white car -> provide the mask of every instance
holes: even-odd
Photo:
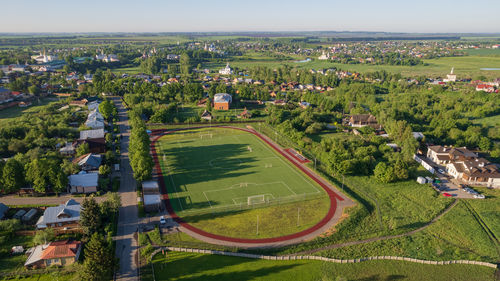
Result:
[[[473,198],[481,199],[485,199],[485,196],[481,194],[477,194],[473,196],[475,197]]]
[[[166,224],[166,220],[164,216],[161,216],[160,219],[160,224],[163,224],[161,225]]]

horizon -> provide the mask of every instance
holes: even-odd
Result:
[[[440,1],[422,0],[418,5],[392,0],[374,1],[362,0],[355,4],[338,1],[312,0],[306,4],[297,0],[291,0],[286,3],[271,1],[257,0],[251,3],[234,2],[227,0],[216,0],[210,3],[197,0],[170,3],[156,0],[148,0],[138,5],[130,0],[114,0],[106,1],[88,0],[85,6],[60,0],[47,0],[42,7],[36,0],[25,0],[3,3],[5,22],[15,22],[15,24],[0,26],[0,33],[131,33],[240,32],[316,32],[328,30],[347,30],[351,32],[425,33],[439,34],[446,33],[500,33],[500,18],[484,16],[481,9],[471,9],[465,0]],[[475,6],[486,7],[490,10],[500,10],[500,3],[487,0],[477,0]],[[20,12],[23,16],[23,21],[17,21]]]

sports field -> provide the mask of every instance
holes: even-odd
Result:
[[[327,196],[322,188],[255,136],[247,132],[225,128],[204,128],[200,129],[185,130],[168,134],[160,138],[156,146],[157,152],[171,204],[177,214],[182,216],[198,214],[233,211],[280,205],[288,203],[318,198]]]

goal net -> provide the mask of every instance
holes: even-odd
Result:
[[[209,138],[211,139],[213,136],[211,133],[209,134],[200,134],[200,139]]]
[[[248,151],[251,152],[253,151],[251,147],[249,146],[247,146]]]
[[[261,204],[266,203],[266,199],[264,194],[260,195],[249,196],[247,199],[247,204],[250,205]]]

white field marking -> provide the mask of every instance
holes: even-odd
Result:
[[[212,190],[204,191],[207,192],[216,192],[228,190],[241,188],[240,185],[242,183],[236,183],[238,184],[234,184],[226,188]],[[279,184],[283,184],[282,180],[277,182],[265,183],[260,184],[254,183],[246,183],[249,185],[255,185],[260,186],[264,185]]]
[[[295,195],[297,195],[297,193],[292,190],[288,185],[288,183],[287,185],[284,181],[283,183],[287,188],[287,189]]]
[[[175,191],[177,192],[175,193],[179,193],[180,191],[175,184],[174,179],[173,181],[172,173],[170,167],[167,163],[167,161],[165,161],[165,164],[167,168],[169,171],[169,176],[171,180],[171,182],[173,186]],[[178,196],[177,197],[177,198],[179,202],[179,204],[182,210],[181,211],[185,210],[184,209],[182,205],[182,202]],[[189,192],[188,193],[189,195]]]
[[[234,205],[239,205],[243,203],[241,202],[237,203],[239,202],[236,201],[243,200],[243,202],[247,201],[248,197],[250,197],[252,196],[249,196],[245,197],[237,197],[232,199]],[[253,195],[254,196],[260,196],[264,195],[264,199],[266,199],[266,196],[272,197],[273,200],[276,199],[273,194],[269,193],[265,194],[261,194]]]
[[[281,157],[278,157],[284,164],[290,168],[301,178],[318,192],[320,192],[314,185],[301,174],[296,171],[296,167],[294,167],[289,163],[285,162]],[[263,143],[263,141],[259,139],[259,143],[267,149],[273,153],[278,153],[275,151],[271,150],[271,148],[267,146],[269,145]]]
[[[208,197],[204,191],[203,193],[206,199],[210,206],[211,209],[212,207],[212,206]]]

